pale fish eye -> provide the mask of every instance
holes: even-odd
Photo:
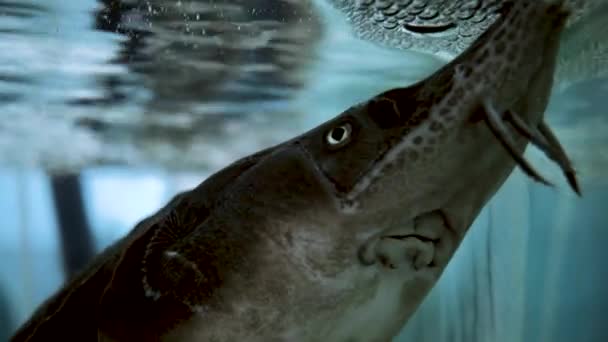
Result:
[[[342,145],[349,141],[352,130],[351,126],[348,122],[339,126],[335,127],[328,132],[326,138],[328,144],[333,147],[341,146]]]

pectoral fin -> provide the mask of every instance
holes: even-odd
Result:
[[[192,313],[188,305],[172,294],[167,285],[169,275],[176,274],[173,266],[168,263],[163,263],[163,259],[170,246],[180,241],[191,227],[183,225],[186,202],[182,201],[177,206],[161,217],[138,236],[134,237],[126,247],[99,301],[98,320],[99,335],[111,340],[156,340],[184,320],[188,319]]]

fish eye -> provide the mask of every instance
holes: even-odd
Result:
[[[326,136],[326,140],[329,145],[334,148],[342,146],[347,143],[350,139],[352,131],[352,127],[349,123],[345,123],[331,129]]]

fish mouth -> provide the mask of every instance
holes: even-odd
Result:
[[[429,216],[434,216],[439,218],[444,228],[451,233],[456,233],[456,230],[453,225],[451,221],[447,215],[444,211],[440,209],[429,211],[414,217],[413,222],[415,226],[420,226],[424,224],[424,220]],[[417,233],[410,233],[406,234],[390,234],[381,236],[382,239],[394,239],[401,240],[409,238],[416,238],[422,241],[427,242],[437,242],[441,239],[438,237],[430,237],[426,235]]]
[[[382,236],[379,244],[385,244],[389,246],[387,249],[404,248],[403,253],[406,260],[401,260],[388,255],[387,253],[377,252],[377,259],[384,268],[392,270],[398,269],[404,266],[399,264],[404,262],[410,265],[414,271],[418,271],[424,268],[432,268],[436,267],[435,256],[434,256],[439,238],[434,239],[418,234],[407,234],[405,235],[394,235]],[[392,240],[392,243],[386,240]]]
[[[424,242],[428,242],[437,243],[439,240],[439,238],[434,238],[436,239],[431,238],[418,234],[405,234],[403,235],[390,235],[382,236],[381,239],[387,239],[404,240],[410,238],[414,238]]]
[[[407,269],[415,272],[425,269],[435,269],[438,265],[436,259],[439,246],[443,236],[452,235],[455,231],[444,213],[438,209],[415,217],[411,227],[406,228],[407,232],[402,233],[393,231],[383,232],[371,238],[360,247],[358,255],[360,263],[364,266],[370,266],[378,263],[385,269]]]
[[[422,235],[416,234],[409,234],[405,235],[394,235],[381,237],[374,247],[375,260],[379,262],[381,268],[389,270],[403,270],[416,272],[425,269],[432,269],[436,267],[435,255],[438,239],[432,239]]]

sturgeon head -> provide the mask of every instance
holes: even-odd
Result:
[[[535,180],[550,185],[522,155],[530,141],[561,167],[573,189],[580,193],[574,170],[564,150],[544,120],[544,114],[550,94],[561,33],[570,13],[561,2],[522,0],[505,2],[501,17],[462,54],[426,79],[409,87],[392,89],[350,108],[336,118],[296,139],[332,190],[342,211],[342,220],[353,229],[349,233],[365,235],[371,241],[385,235],[396,236],[393,229],[396,224],[430,213],[441,213],[454,236],[455,242],[446,254],[451,255],[482,208],[504,182],[516,165]],[[446,257],[438,265],[440,271],[450,258]]]
[[[389,90],[351,108],[329,121],[293,139],[261,153],[259,161],[234,184],[227,200],[235,203],[234,213],[224,213],[233,220],[236,216],[249,231],[250,222],[272,239],[270,244],[247,242],[258,251],[247,256],[247,260],[261,260],[252,264],[251,282],[257,284],[274,284],[271,299],[265,290],[255,286],[235,288],[231,295],[249,298],[268,298],[248,305],[274,312],[286,306],[298,313],[279,312],[277,321],[266,337],[270,341],[278,334],[287,341],[385,341],[396,335],[435,283],[478,213],[518,164],[535,179],[548,183],[521,157],[526,146],[531,140],[562,166],[574,188],[578,188],[570,162],[543,120],[551,88],[560,35],[570,13],[560,4],[534,0],[520,0],[505,4],[502,16],[464,53],[423,81],[408,87]],[[222,331],[236,329],[223,326]]]

